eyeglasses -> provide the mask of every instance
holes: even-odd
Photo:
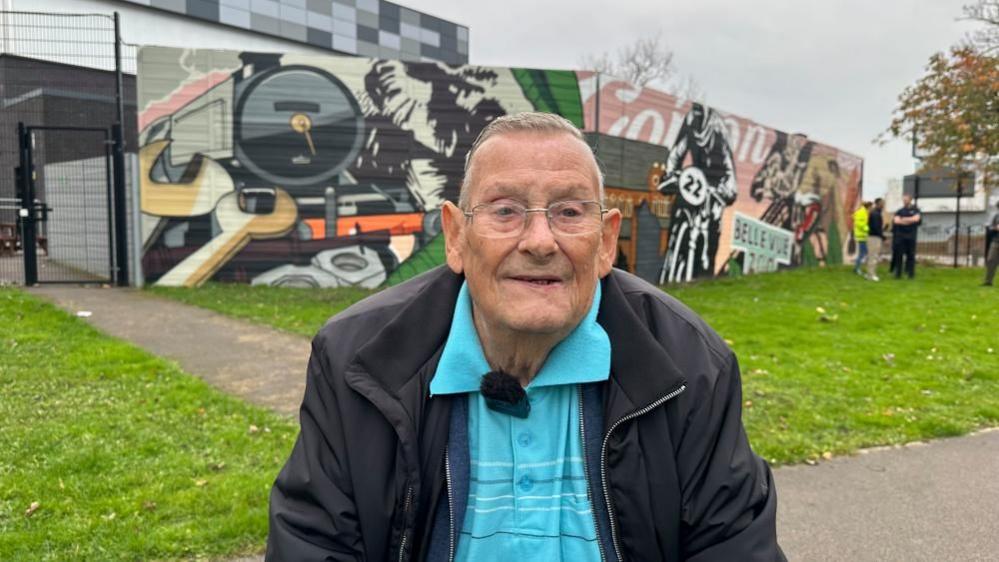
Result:
[[[469,211],[463,211],[478,235],[488,238],[505,238],[518,236],[523,233],[526,226],[528,213],[545,213],[549,227],[556,235],[575,236],[593,233],[601,228],[603,214],[609,212],[596,201],[562,201],[551,204],[546,208],[528,208],[516,202],[500,202],[477,205]]]

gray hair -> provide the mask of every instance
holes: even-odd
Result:
[[[557,114],[538,112],[524,112],[516,114],[501,116],[491,121],[482,129],[466,155],[463,181],[461,186],[458,204],[460,208],[467,209],[473,158],[480,146],[490,138],[504,134],[523,132],[530,132],[553,135],[558,134],[566,134],[588,145],[584,136],[576,126],[569,120]],[[593,161],[597,174],[599,199],[602,204],[604,198],[604,180],[603,173],[595,157]]]

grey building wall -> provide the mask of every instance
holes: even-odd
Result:
[[[466,64],[468,60],[468,46],[469,36],[467,27],[384,0],[122,0],[127,2],[167,11],[202,20],[274,36],[340,52],[371,57],[400,59],[411,61],[435,60],[453,64]]]

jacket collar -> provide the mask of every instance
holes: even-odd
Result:
[[[417,374],[428,371],[432,375],[436,368],[427,369],[429,361],[437,356],[447,338],[459,290],[464,277],[454,274],[445,265],[427,273],[423,286],[415,291],[407,304],[366,344],[358,350],[355,362],[361,369],[378,380],[385,389],[395,395]],[[420,282],[418,278],[409,282]]]
[[[654,319],[649,317],[646,300],[653,297],[643,295],[642,291],[627,292],[620,282],[630,274],[613,269],[611,274],[602,279],[603,296],[597,320],[606,331],[610,339],[612,352],[611,372],[606,403],[605,427],[610,427],[619,419],[632,412],[640,410],[680,387],[685,382],[683,375],[671,357],[653,333]],[[634,302],[628,298],[631,293]]]

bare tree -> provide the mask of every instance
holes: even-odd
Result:
[[[662,38],[661,31],[648,36],[638,38],[632,43],[621,48],[613,55],[605,51],[598,55],[585,55],[580,62],[584,68],[626,80],[638,86],[655,86],[681,98],[703,101],[705,91],[691,75],[681,75],[676,68],[674,62],[674,54]]]
[[[666,90],[681,99],[694,101],[702,103],[706,103],[706,92],[700,83],[694,78],[692,74],[687,74],[667,85]]]
[[[976,3],[963,6],[964,17],[960,19],[978,22],[984,24],[984,27],[974,30],[969,34],[968,39],[982,54],[989,55],[999,53],[999,0],[980,0]]]

